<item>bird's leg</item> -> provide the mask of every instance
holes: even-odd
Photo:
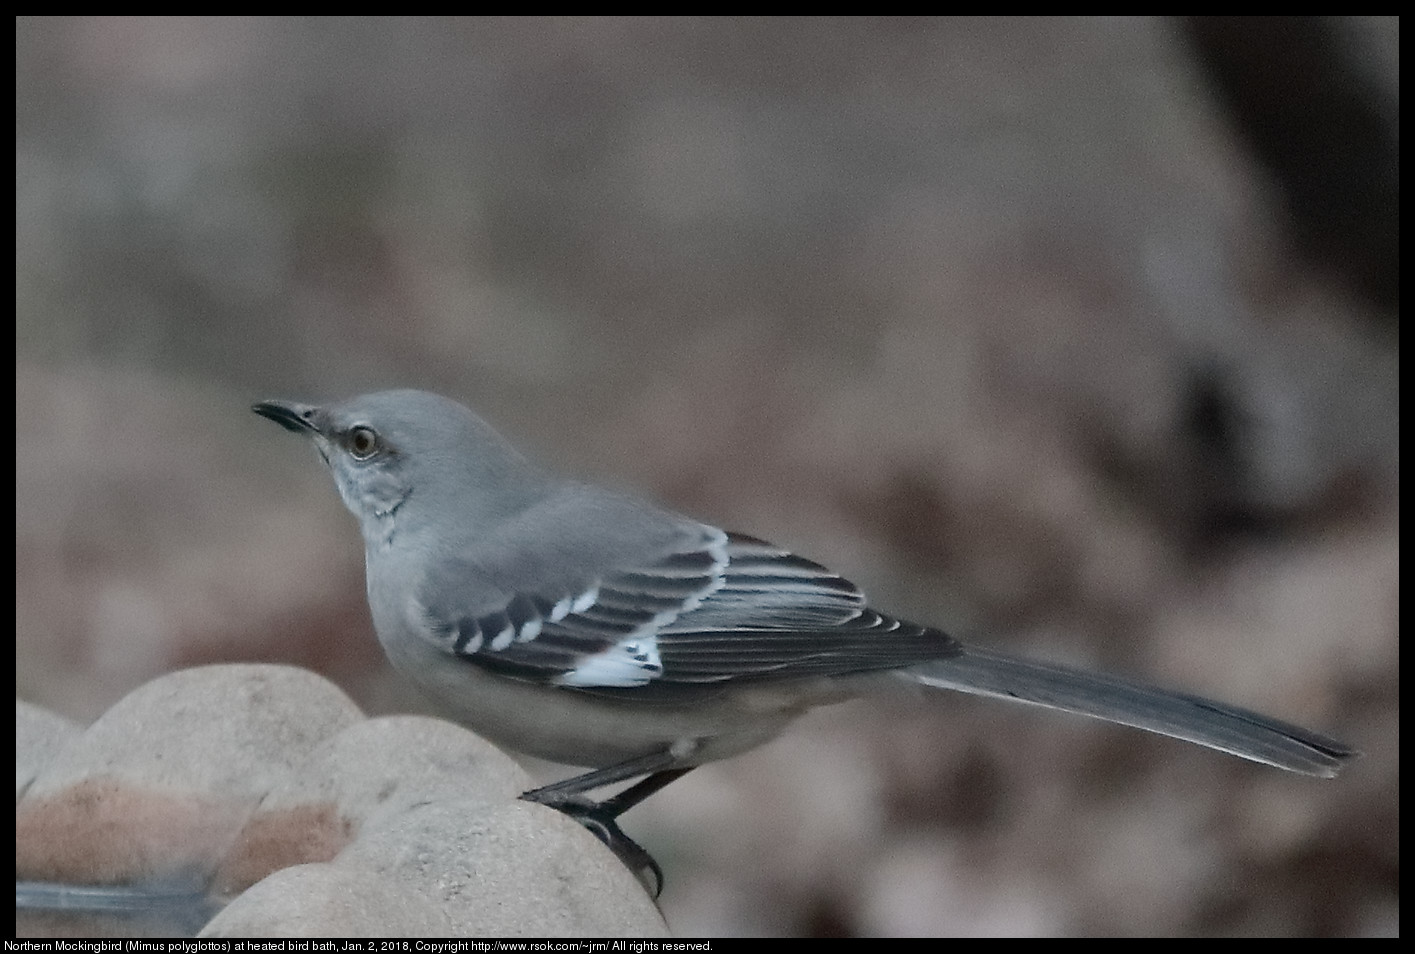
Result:
[[[666,748],[648,754],[600,768],[531,790],[521,795],[522,799],[558,808],[573,802],[583,803],[585,792],[640,776],[649,775],[671,768],[679,759]]]
[[[654,897],[660,895],[663,885],[663,875],[660,867],[648,852],[622,832],[617,822],[617,817],[691,770],[694,766],[666,768],[677,760],[670,752],[663,751],[586,773],[523,793],[522,799],[552,807],[570,816],[590,831],[615,853],[625,865],[648,885],[647,875],[652,877],[651,889]],[[614,796],[598,802],[589,799],[585,792],[640,775],[648,776]]]
[[[611,817],[616,817],[646,799],[672,782],[686,774],[697,766],[689,766],[658,771],[616,795],[600,803],[600,807],[611,812]]]

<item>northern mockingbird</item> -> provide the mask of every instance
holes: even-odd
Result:
[[[827,568],[759,539],[722,530],[638,499],[553,475],[527,461],[473,412],[451,400],[419,390],[367,394],[329,407],[266,400],[252,410],[313,440],[365,539],[368,601],[377,635],[392,664],[441,703],[452,717],[510,749],[593,770],[522,796],[568,812],[593,829],[637,870],[658,867],[617,828],[616,816],[693,767],[764,744],[804,711],[903,681],[1047,706],[1169,735],[1293,772],[1330,777],[1355,753],[1331,738],[1241,708],[1097,674],[965,645],[939,629],[900,620],[870,607],[860,589]],[[643,775],[644,780],[610,800],[590,802],[586,792]]]

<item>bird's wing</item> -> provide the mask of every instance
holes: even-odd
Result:
[[[444,607],[427,607],[426,618],[436,638],[449,652],[506,675],[574,689],[613,690],[676,685],[719,685],[732,680],[787,679],[889,669],[953,655],[958,644],[939,631],[896,620],[870,609],[856,586],[826,568],[761,540],[705,527],[651,558],[620,565],[595,577],[547,587],[543,577],[516,592],[506,590],[495,608],[467,615]]]

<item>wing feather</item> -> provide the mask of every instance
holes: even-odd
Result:
[[[702,527],[702,533],[640,565],[611,570],[578,593],[517,593],[497,610],[447,623],[429,620],[452,652],[507,675],[592,691],[640,690],[651,685],[715,686],[733,680],[801,678],[899,667],[955,655],[957,643],[942,632],[893,619],[868,608],[860,589],[827,568],[758,539]]]

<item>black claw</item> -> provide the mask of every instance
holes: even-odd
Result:
[[[673,768],[657,767],[673,759],[666,750],[524,793],[522,799],[556,809],[573,818],[599,838],[651,892],[655,900],[661,895],[665,880],[661,868],[647,851],[622,832],[617,823],[618,816],[691,770],[692,766]],[[620,781],[645,771],[652,773],[614,796],[595,803],[584,792]]]
[[[661,868],[647,850],[623,833],[616,820],[617,816],[623,809],[612,802],[596,803],[581,796],[563,797],[549,797],[530,792],[523,795],[523,799],[552,807],[578,822],[609,848],[644,885],[656,900],[660,895],[664,886],[664,876]]]
[[[664,885],[664,877],[661,868],[647,850],[627,836],[613,819],[596,811],[587,812],[583,814],[566,811],[610,849],[645,886],[656,900],[660,896]]]

